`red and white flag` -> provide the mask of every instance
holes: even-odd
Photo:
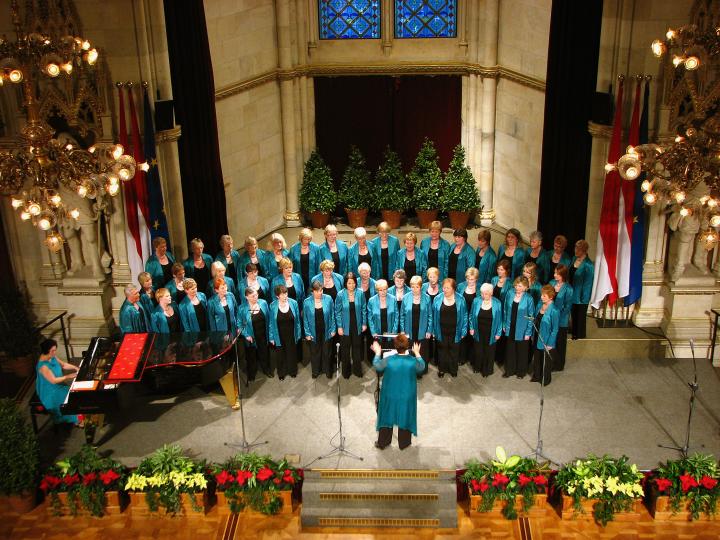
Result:
[[[618,277],[617,279],[619,238],[620,228],[625,228],[625,212],[621,205],[622,179],[615,168],[606,173],[597,245],[594,280],[591,301],[592,306],[597,309],[607,295],[610,306],[614,305],[618,297]],[[620,80],[618,87],[613,130],[608,157],[608,163],[617,163],[621,155],[623,81]],[[630,256],[630,252],[628,247],[628,264]]]
[[[152,252],[150,231],[147,225],[147,219],[149,215],[148,198],[144,171],[139,166],[144,160],[142,156],[142,146],[134,135],[133,146],[133,154],[137,162],[136,174],[132,180],[123,183],[123,190],[125,198],[126,228],[126,234],[128,261],[133,281],[137,280],[138,274],[144,271],[144,263]],[[125,150],[125,153],[129,153],[123,90],[123,86],[118,86],[119,98],[119,141]],[[129,95],[133,126],[133,131],[137,131],[137,122],[134,105],[130,88]]]

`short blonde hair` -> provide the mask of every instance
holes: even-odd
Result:
[[[334,262],[328,259],[324,260],[320,263],[319,268],[321,272],[327,270],[334,270],[335,266]]]
[[[138,276],[138,283],[142,286],[143,283],[148,281],[152,282],[152,276],[150,273],[143,271]]]
[[[397,279],[401,279],[405,281],[407,277],[406,272],[402,269],[397,269],[393,274],[393,280]]]
[[[226,234],[220,237],[219,241],[220,247],[224,247],[226,243],[232,243],[233,239],[230,235]]]
[[[387,290],[388,288],[388,284],[386,280],[384,279],[380,279],[375,282],[375,286],[376,292],[378,289]]]
[[[190,248],[191,250],[196,247],[201,247],[201,249],[204,249],[204,244],[202,240],[198,238],[193,238],[190,242]]]
[[[436,220],[431,222],[428,228],[429,231],[437,230],[441,232],[443,227],[441,222]]]
[[[194,279],[190,278],[186,278],[183,282],[183,289],[187,291],[193,288],[197,288],[197,283]]]
[[[279,241],[280,241],[282,245],[282,249],[287,249],[287,244],[282,234],[278,233],[273,233],[270,238],[268,242],[268,247],[270,251],[274,250],[274,242]]]
[[[415,275],[410,279],[409,283],[411,286],[417,284],[422,285],[423,280],[422,279],[420,276],[416,275]]]
[[[524,276],[519,276],[517,277],[516,277],[513,283],[513,286],[520,284],[524,285],[526,289],[529,288],[529,283],[528,279]]]
[[[363,227],[357,227],[354,231],[354,235],[356,239],[362,238],[367,236],[367,232],[365,228]]]
[[[417,244],[417,236],[416,234],[412,232],[408,232],[405,236],[405,241],[410,240],[414,241],[412,242],[416,244]]]
[[[364,263],[359,264],[358,268],[358,272],[365,271],[363,270],[371,271],[371,266],[366,262],[362,262]]]
[[[333,232],[337,233],[337,227],[333,224],[328,224],[324,229],[324,234],[326,237],[329,232]]]
[[[225,265],[220,261],[216,261],[212,263],[211,268],[211,274],[214,278],[215,276],[217,271],[223,271],[223,273],[226,269]]]
[[[182,263],[178,262],[176,262],[171,266],[172,275],[175,277],[181,273],[185,273],[185,269]]]
[[[165,296],[166,295],[170,295],[170,293],[169,289],[168,289],[164,287],[158,289],[155,293],[155,299],[159,301],[161,297]]]
[[[244,247],[246,248],[249,246],[253,245],[257,246],[257,242],[256,238],[252,236],[247,236],[244,242]]]
[[[283,259],[282,257],[278,263],[279,270],[283,270],[289,268],[293,269],[293,263],[289,258],[283,257]]]
[[[380,223],[379,223],[377,227],[377,231],[378,233],[382,232],[389,233],[393,230],[392,229],[388,223],[384,221]]]
[[[469,267],[466,271],[465,273],[465,277],[466,279],[471,277],[476,279],[477,280],[479,276],[479,272],[477,268],[473,267]]]
[[[303,228],[300,232],[299,231],[298,240],[301,241],[305,238],[306,238],[312,241],[313,237],[312,231],[308,228]]]
[[[428,277],[432,274],[438,276],[439,278],[439,269],[435,267],[429,267],[426,272],[426,274]]]
[[[567,238],[563,235],[557,235],[554,239],[554,243],[558,243],[562,245],[562,246],[564,250],[567,246]]]
[[[534,282],[537,278],[537,264],[531,261],[524,264],[523,269],[523,271],[528,271],[532,277],[532,278]]]
[[[443,280],[442,285],[443,289],[446,284],[448,284],[453,288],[454,292],[457,288],[456,280],[452,278],[448,277]]]

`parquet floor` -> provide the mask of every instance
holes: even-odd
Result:
[[[301,538],[306,540],[335,539],[448,539],[470,538],[477,539],[560,540],[591,539],[606,540],[651,539],[720,540],[720,521],[687,523],[662,523],[653,521],[648,514],[642,514],[640,521],[611,523],[604,529],[586,521],[562,521],[555,515],[541,519],[532,518],[513,521],[492,518],[486,515],[468,515],[466,505],[458,504],[458,530],[420,529],[364,529],[358,530],[342,529],[300,530],[299,506],[289,515],[261,518],[242,515],[234,518],[219,514],[215,507],[206,516],[198,518],[133,518],[128,511],[119,516],[98,519],[94,518],[48,517],[43,505],[26,515],[4,514],[0,511],[0,539],[37,539],[142,540],[149,539],[186,540],[279,539]]]

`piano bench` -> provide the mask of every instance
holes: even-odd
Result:
[[[36,391],[30,399],[29,404],[32,425],[35,435],[41,430],[38,427],[37,416],[48,416],[49,420],[48,421],[52,423],[55,429],[57,429],[57,424],[52,420],[52,415],[43,405]],[[47,421],[43,426],[47,425]]]

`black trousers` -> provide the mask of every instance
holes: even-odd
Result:
[[[275,364],[277,371],[278,377],[283,378],[288,375],[292,377],[296,376],[298,371],[297,366],[300,355],[301,345],[300,343],[293,343],[280,347],[271,347],[270,353],[271,363]]]
[[[573,304],[571,309],[572,329],[572,339],[586,339],[586,325],[588,304]]]
[[[544,370],[544,385],[550,384],[552,378],[551,374],[553,369],[554,360],[557,350],[556,348],[551,349],[546,356],[544,349],[539,349],[535,348],[533,353],[532,372],[532,382],[539,382],[543,381],[543,361],[545,361]]]
[[[254,341],[252,344],[245,340],[246,373],[249,381],[254,381],[259,366],[269,377],[273,376],[271,369],[269,354],[269,347],[267,342],[263,341]]]
[[[420,353],[421,357],[425,360],[430,358],[430,353],[429,355],[430,347],[430,339],[422,339],[420,340],[411,340],[411,348],[414,344],[419,343],[420,345]],[[429,362],[426,360],[425,365],[424,371],[418,375],[418,377],[427,374],[428,370]]]
[[[332,340],[322,340],[321,342],[311,341],[310,344],[310,360],[312,377],[315,378],[319,376],[321,372],[325,373],[327,378],[331,378],[333,375],[335,365],[331,365],[332,351]]]
[[[390,445],[392,440],[393,428],[387,427],[381,427],[378,431],[378,446],[382,449]],[[401,450],[411,445],[411,437],[412,433],[410,431],[398,428],[398,439],[399,447]]]
[[[507,338],[505,335],[501,335],[501,337],[497,340],[496,345],[495,361],[499,366],[503,365],[505,361],[506,351]]]
[[[559,327],[556,343],[557,356],[556,357],[556,362],[553,363],[553,371],[560,371],[564,370],[566,356],[568,327]]]
[[[344,378],[349,378],[351,374],[361,378],[363,375],[362,361],[363,357],[363,335],[352,334],[350,335],[344,335],[339,337],[340,341],[340,358],[342,369],[342,374]]]
[[[497,342],[491,345],[484,338],[479,341],[473,341],[473,359],[472,364],[474,372],[479,372],[484,376],[490,376],[493,372],[497,346]]]
[[[473,337],[468,334],[462,339],[460,343],[461,349],[459,361],[461,365],[468,363],[472,363],[474,355]]]
[[[460,351],[460,344],[454,342],[454,336],[445,337],[441,340],[436,340],[438,352],[438,369],[440,374],[449,373],[452,377],[457,376]]]
[[[530,344],[530,340],[517,340],[508,338],[506,342],[506,348],[505,369],[504,376],[510,376],[515,375],[521,378],[527,374],[528,368],[528,349]]]

